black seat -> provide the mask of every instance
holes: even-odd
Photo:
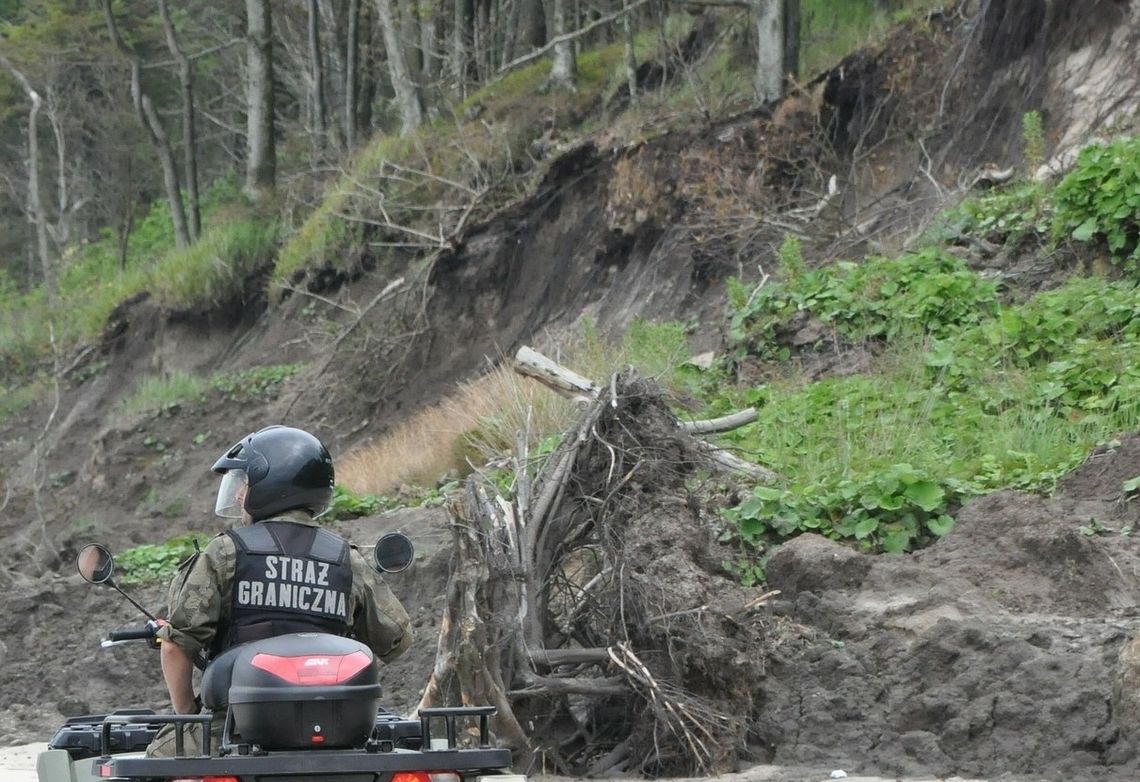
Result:
[[[243,646],[239,645],[228,650],[217,657],[208,664],[203,674],[201,685],[201,695],[204,706],[213,711],[225,710],[228,706],[228,695],[232,679],[234,663]]]

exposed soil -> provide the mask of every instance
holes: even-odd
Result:
[[[895,34],[883,51],[859,53],[822,79],[825,106],[774,113],[765,106],[718,123],[677,130],[648,141],[587,140],[561,155],[529,198],[469,231],[459,247],[434,265],[419,291],[370,318],[326,365],[334,331],[352,320],[334,309],[318,324],[303,296],[228,313],[168,313],[141,299],[116,311],[98,350],[76,357],[62,394],[0,424],[0,531],[7,543],[0,557],[0,743],[46,740],[65,716],[129,706],[165,707],[156,654],[139,646],[98,649],[105,631],[140,618],[119,596],[81,583],[70,564],[79,545],[96,538],[119,550],[188,530],[216,530],[208,465],[232,440],[265,423],[286,420],[316,430],[339,455],[479,370],[484,361],[587,314],[615,332],[638,316],[694,320],[698,349],[717,348],[726,276],[755,277],[793,222],[804,232],[809,263],[907,246],[929,221],[930,208],[984,165],[1022,166],[1020,117],[1029,108],[1045,109],[1058,161],[1086,134],[1131,121],[1137,100],[1140,0],[1096,0],[1075,17],[1069,4],[1020,0],[1005,3],[969,2]],[[688,687],[717,691],[738,722],[737,760],[789,767],[768,779],[817,779],[821,771],[1071,780],[1133,779],[1140,771],[1140,647],[1132,641],[1140,616],[1140,545],[1132,534],[1138,511],[1121,484],[1140,474],[1140,436],[1129,435],[1094,454],[1048,498],[1003,491],[968,503],[949,537],[914,555],[871,557],[811,535],[789,541],[769,561],[770,586],[782,591],[734,637],[725,626],[680,652]],[[631,582],[666,607],[745,604],[758,593],[731,585],[709,517],[644,483],[643,512],[632,515],[625,543],[646,567]],[[412,572],[389,579],[417,625],[417,644],[385,675],[387,705],[409,710],[429,676],[450,553],[442,512],[420,510],[339,525],[358,544],[397,526],[413,536],[424,554]],[[130,416],[116,407],[146,375],[165,370],[207,372],[289,361],[308,361],[309,369],[254,401],[233,402],[217,395],[158,416]],[[1047,287],[1079,266],[1071,256],[984,257],[965,247],[969,261],[1024,289]],[[389,281],[377,263],[356,280],[324,280],[323,295],[363,308]],[[864,350],[842,348],[816,361],[819,376],[863,371]],[[141,601],[161,613],[164,589],[136,590]],[[841,175],[837,199],[821,203],[831,173]]]

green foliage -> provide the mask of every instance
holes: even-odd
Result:
[[[208,541],[208,535],[193,533],[175,537],[161,544],[145,544],[127,550],[116,556],[116,565],[120,572],[116,580],[124,586],[163,582],[172,578],[178,567],[183,561],[194,555],[198,548]]]
[[[804,276],[807,271],[799,238],[792,234],[786,234],[777,253],[780,270],[785,280],[794,280]]]
[[[966,235],[998,244],[1016,246],[1027,240],[1036,240],[1041,246],[1048,242],[1051,229],[1051,206],[1046,199],[1043,186],[1035,182],[1026,182],[991,190],[979,196],[966,199],[942,216],[932,238],[945,242],[956,242]]]
[[[1041,115],[1036,111],[1025,112],[1022,118],[1022,135],[1029,177],[1031,177],[1044,162],[1045,154],[1045,137]]]
[[[724,436],[730,445],[780,474],[780,486],[762,487],[726,513],[731,537],[741,543],[744,553],[731,567],[744,579],[754,578],[768,546],[799,532],[814,531],[876,551],[909,550],[947,532],[957,505],[971,496],[1007,487],[1048,492],[1099,443],[1140,425],[1140,368],[1134,359],[1140,349],[1140,286],[1132,282],[1076,279],[1056,290],[1040,294],[1025,303],[991,307],[976,323],[962,322],[939,338],[914,336],[894,341],[876,360],[875,371],[867,375],[715,392],[707,401],[714,412],[750,404],[759,407],[757,423]],[[851,301],[850,312],[863,311],[861,302]],[[737,303],[746,291],[734,292]]]
[[[126,267],[120,269],[117,242],[109,230],[104,230],[98,240],[78,247],[61,261],[58,306],[50,311],[42,288],[20,293],[4,278],[0,278],[0,359],[14,374],[29,375],[50,357],[52,340],[63,351],[80,342],[95,340],[105,327],[110,314],[121,302],[143,291],[151,291],[165,305],[185,309],[206,309],[232,297],[255,268],[267,264],[279,238],[279,223],[274,219],[263,219],[243,205],[233,183],[227,180],[210,187],[203,199],[203,218],[207,227],[199,243],[184,252],[176,252],[166,201],[155,201],[132,233]]]
[[[266,268],[271,264],[280,237],[280,226],[276,220],[251,217],[230,222],[212,231],[185,251],[172,253],[155,266],[151,276],[150,288],[161,302],[176,309],[189,310],[207,309],[229,302],[239,296],[247,279],[259,269]]]
[[[780,345],[779,337],[796,315],[805,312],[830,325],[847,340],[885,339],[889,341],[914,332],[942,338],[963,327],[975,324],[997,310],[996,286],[968,270],[960,260],[936,250],[930,249],[896,258],[872,258],[862,264],[841,263],[836,266],[807,272],[785,282],[771,282],[746,296],[739,282],[729,287],[729,341],[741,358],[747,352],[766,358],[787,358],[788,350]]]
[[[333,491],[333,496],[328,510],[319,517],[322,522],[371,516],[388,511],[408,507],[429,507],[441,504],[445,492],[452,487],[446,486],[441,489],[418,487],[410,487],[403,489],[396,495],[380,495],[369,493],[358,494],[345,486],[335,485]]]
[[[1063,179],[1056,189],[1055,231],[1058,236],[1067,236],[1078,242],[1105,242],[1114,262],[1130,272],[1136,272],[1140,256],[1140,136],[1119,140],[1107,145],[1088,146],[1080,153],[1075,169]]]
[[[256,367],[234,374],[217,374],[210,381],[211,388],[220,393],[224,401],[233,402],[270,398],[277,393],[279,386],[302,369],[303,364],[283,364]]]
[[[209,387],[209,380],[179,370],[160,376],[152,376],[144,378],[140,381],[133,395],[122,402],[122,410],[131,414],[151,413],[168,414],[175,412],[180,405],[190,400],[201,398]]]
[[[920,11],[939,6],[941,0],[903,0],[894,4],[895,10],[890,10],[879,0],[845,0],[839,3],[832,0],[800,0],[801,22],[801,74],[810,77],[836,64],[845,56],[881,35],[891,24],[904,21]]]
[[[204,402],[210,393],[217,393],[225,402],[239,402],[271,398],[276,395],[279,385],[302,369],[302,364],[284,364],[255,367],[232,374],[218,373],[208,378],[197,376],[178,370],[156,377],[147,377],[141,381],[133,394],[121,403],[121,407],[127,414],[171,416],[180,413],[184,405]]]
[[[642,318],[635,318],[621,341],[621,352],[629,363],[643,376],[658,378],[664,385],[675,388],[682,384],[678,375],[679,368],[689,355],[685,324],[674,321],[656,323]]]
[[[40,381],[33,381],[14,387],[10,387],[0,384],[0,423],[4,422],[8,417],[30,405],[38,399],[42,398],[46,390],[44,383]]]
[[[856,477],[846,477],[836,481],[803,485],[793,490],[762,486],[754,488],[751,496],[739,505],[724,511],[724,518],[737,527],[740,538],[752,547],[763,548],[767,541],[784,539],[808,530],[833,538],[857,540],[866,548],[892,553],[906,551],[950,531],[954,522],[948,512],[951,504],[961,498],[953,490],[941,484],[929,473],[900,462]]]

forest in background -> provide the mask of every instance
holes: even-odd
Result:
[[[835,13],[826,3],[761,0],[703,1],[673,6],[663,0],[609,0],[599,3],[564,0],[423,0],[316,0],[204,3],[8,0],[0,6],[0,274],[0,291],[43,285],[50,300],[87,245],[98,241],[120,273],[129,271],[135,241],[153,258],[172,248],[184,249],[204,237],[203,214],[222,203],[234,203],[239,190],[260,208],[265,219],[303,214],[319,202],[322,188],[374,134],[406,135],[421,127],[477,118],[482,107],[477,94],[518,70],[541,63],[540,89],[576,91],[580,76],[582,54],[616,43],[621,55],[606,63],[605,78],[634,96],[653,85],[645,60],[652,46],[677,46],[677,18],[724,6],[732,11],[731,35],[746,55],[750,100],[774,100],[795,80],[801,60],[816,70],[883,25],[905,3],[865,0]],[[147,226],[152,204],[165,202],[164,226]]]

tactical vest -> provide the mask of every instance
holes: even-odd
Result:
[[[348,634],[351,622],[348,612],[353,582],[348,543],[340,537],[324,529],[286,521],[267,521],[227,531],[237,548],[233,593],[231,601],[231,622],[227,632],[219,634],[212,657],[240,643],[296,632],[324,632],[343,636]]]

